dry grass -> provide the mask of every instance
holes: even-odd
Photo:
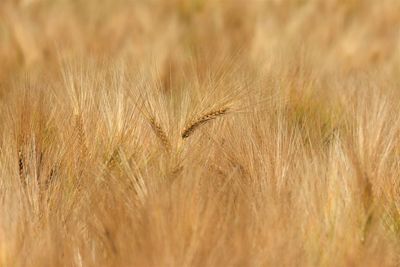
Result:
[[[399,78],[400,4],[397,0],[286,0],[228,0],[224,1],[202,0],[117,0],[113,1],[79,0],[0,0],[0,267],[111,266],[398,266],[400,262],[400,108]]]

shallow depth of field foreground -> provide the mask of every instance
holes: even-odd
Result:
[[[299,266],[400,266],[400,2],[395,0],[116,0],[0,0],[0,267],[82,267]]]

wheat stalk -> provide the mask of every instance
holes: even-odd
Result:
[[[211,111],[200,116],[196,118],[189,123],[187,125],[183,130],[181,136],[184,140],[184,138],[188,138],[197,128],[208,121],[213,120],[220,116],[224,115],[228,112],[229,108],[225,107],[220,109]]]
[[[89,154],[86,142],[86,137],[84,128],[83,119],[81,115],[79,114],[75,114],[75,133],[77,140],[77,144],[79,148],[80,156],[81,157],[86,158]]]
[[[168,152],[171,150],[171,145],[168,137],[166,133],[161,126],[155,119],[154,117],[150,117],[149,121],[152,129],[157,137],[160,141],[164,147]]]
[[[19,172],[19,176],[23,185],[26,185],[26,178],[24,174],[25,170],[24,163],[24,156],[22,151],[21,148],[18,152],[18,164]]]

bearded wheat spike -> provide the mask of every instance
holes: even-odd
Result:
[[[19,174],[21,181],[23,185],[26,185],[26,179],[24,175],[24,158],[22,150],[19,150],[18,153],[18,160]]]
[[[81,115],[75,115],[75,128],[77,140],[80,152],[80,157],[84,157],[88,156],[88,149],[86,143],[86,139],[84,127],[83,123],[83,119]]]
[[[155,134],[162,144],[167,151],[170,151],[171,147],[171,145],[169,141],[169,139],[166,133],[161,126],[155,119],[154,117],[151,117],[149,121],[150,121],[151,128],[152,128]]]
[[[189,123],[183,130],[181,136],[184,140],[184,138],[188,138],[199,126],[207,122],[208,121],[215,119],[220,116],[224,115],[230,110],[226,107],[216,110],[214,110],[196,118]]]

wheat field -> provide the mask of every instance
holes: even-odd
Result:
[[[0,0],[0,267],[84,267],[295,266],[400,266],[400,0],[29,0]]]

